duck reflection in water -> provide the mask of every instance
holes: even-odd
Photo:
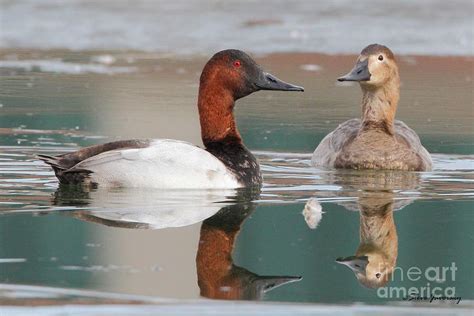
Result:
[[[232,254],[236,240],[242,225],[245,220],[254,210],[254,206],[250,203],[229,206],[222,209],[218,213],[204,221],[201,227],[200,238],[196,261],[197,266],[198,282],[201,295],[208,298],[219,299],[238,300],[258,300],[262,299],[265,293],[279,286],[301,280],[301,277],[295,276],[261,276],[234,264]]]
[[[55,200],[55,205],[74,205],[93,209],[89,210],[69,211],[64,213],[84,221],[121,228],[142,229],[158,229],[189,226],[203,221],[201,228],[196,260],[198,280],[201,295],[208,298],[236,300],[257,300],[262,299],[265,293],[279,286],[301,280],[300,276],[261,276],[234,264],[232,254],[237,237],[243,223],[255,209],[255,205],[252,201],[258,199],[260,191],[250,188],[246,189],[217,191],[213,190],[192,191],[188,190],[159,191],[129,190],[101,190],[85,191],[80,188],[73,188],[69,186],[61,187],[56,193]]]
[[[335,262],[345,265],[351,269],[360,283],[369,288],[377,288],[386,285],[389,281],[395,267],[398,254],[398,238],[393,215],[393,201],[392,194],[387,192],[372,192],[366,197],[361,197],[358,202],[360,210],[360,244],[356,251],[355,255],[344,258],[338,258]]]
[[[55,193],[53,204],[57,207],[73,207],[82,209],[75,211],[66,211],[61,213],[85,221],[115,227],[138,229],[158,229],[184,227],[201,222],[218,212],[222,207],[236,203],[259,193],[252,189],[210,190],[146,190],[129,188],[121,189],[103,189],[99,188],[90,190],[79,186],[61,185]]]
[[[360,240],[359,245],[353,256],[337,258],[336,262],[350,268],[359,282],[364,286],[370,288],[377,288],[385,286],[390,280],[396,265],[398,253],[398,237],[394,217],[394,211],[399,210],[414,201],[408,198],[399,199],[395,192],[401,192],[415,189],[419,182],[417,173],[394,171],[371,171],[369,172],[339,172],[328,174],[331,183],[339,185],[354,187],[357,197],[357,202],[340,202],[347,210],[359,212],[359,236]]]

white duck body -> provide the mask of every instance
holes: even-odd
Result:
[[[207,151],[187,142],[165,139],[150,140],[149,146],[142,148],[129,148],[107,151],[83,160],[66,172],[73,172],[83,170],[90,171],[89,177],[90,181],[102,187],[141,187],[175,189],[214,189],[237,188],[242,187],[234,173],[225,166],[223,162]]]

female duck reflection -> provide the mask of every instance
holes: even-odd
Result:
[[[327,174],[331,183],[344,186],[344,192],[354,189],[358,197],[357,203],[351,202],[343,202],[339,203],[349,210],[354,211],[359,211],[360,217],[359,235],[360,239],[359,245],[354,255],[343,258],[337,258],[336,262],[349,267],[354,273],[358,281],[363,285],[370,288],[376,288],[384,286],[390,281],[396,264],[398,253],[398,237],[393,214],[394,210],[399,210],[411,203],[411,199],[396,200],[393,192],[401,190],[414,189],[419,182],[417,174],[393,171],[372,171],[363,175],[351,172],[343,172]]]
[[[277,287],[301,280],[300,276],[261,276],[234,264],[232,255],[237,237],[243,223],[255,209],[255,205],[252,201],[256,199],[259,193],[254,190],[246,190],[232,191],[235,195],[228,195],[232,192],[226,191],[227,196],[218,196],[214,190],[210,196],[205,190],[200,198],[195,193],[182,199],[180,204],[176,196],[159,196],[160,200],[154,204],[155,210],[151,209],[151,204],[143,210],[125,208],[123,211],[103,208],[103,199],[100,203],[102,209],[98,211],[78,211],[65,213],[86,221],[115,227],[141,229],[157,229],[188,226],[203,221],[201,228],[196,260],[198,283],[201,295],[208,298],[236,300],[261,300],[265,293]],[[57,201],[65,201],[69,205],[72,197],[77,199],[77,193],[71,196],[71,191],[64,191],[61,197],[57,197]],[[92,192],[83,192],[80,201],[93,201],[94,197],[104,199],[103,193],[91,197]],[[174,204],[163,206],[163,199],[173,200]],[[105,199],[115,202],[117,198],[109,196]],[[133,207],[137,205],[144,206],[137,201]],[[111,195],[111,190],[103,192]],[[109,206],[119,206],[121,202]],[[132,197],[141,196],[132,193]]]
[[[359,230],[360,238],[360,242],[358,247],[354,256],[336,259],[336,262],[347,266],[353,271],[358,281],[363,285],[370,288],[377,288],[386,285],[389,281],[395,267],[398,254],[398,237],[393,215],[394,208],[393,207],[394,200],[392,194],[387,192],[370,193],[365,197],[361,197],[358,202],[360,215],[360,226]]]

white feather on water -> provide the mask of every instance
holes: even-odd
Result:
[[[310,229],[316,229],[320,222],[322,218],[322,214],[325,213],[322,211],[322,207],[321,205],[316,198],[310,198],[305,205],[304,209],[302,213],[304,217],[305,221]]]

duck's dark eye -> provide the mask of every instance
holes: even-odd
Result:
[[[376,277],[378,280],[381,276],[381,273],[376,273]]]
[[[378,58],[379,61],[383,61],[384,57],[383,59],[383,55],[379,55]]]
[[[239,60],[235,60],[237,61],[234,61],[233,65],[238,68],[239,67],[241,66],[241,62]]]

